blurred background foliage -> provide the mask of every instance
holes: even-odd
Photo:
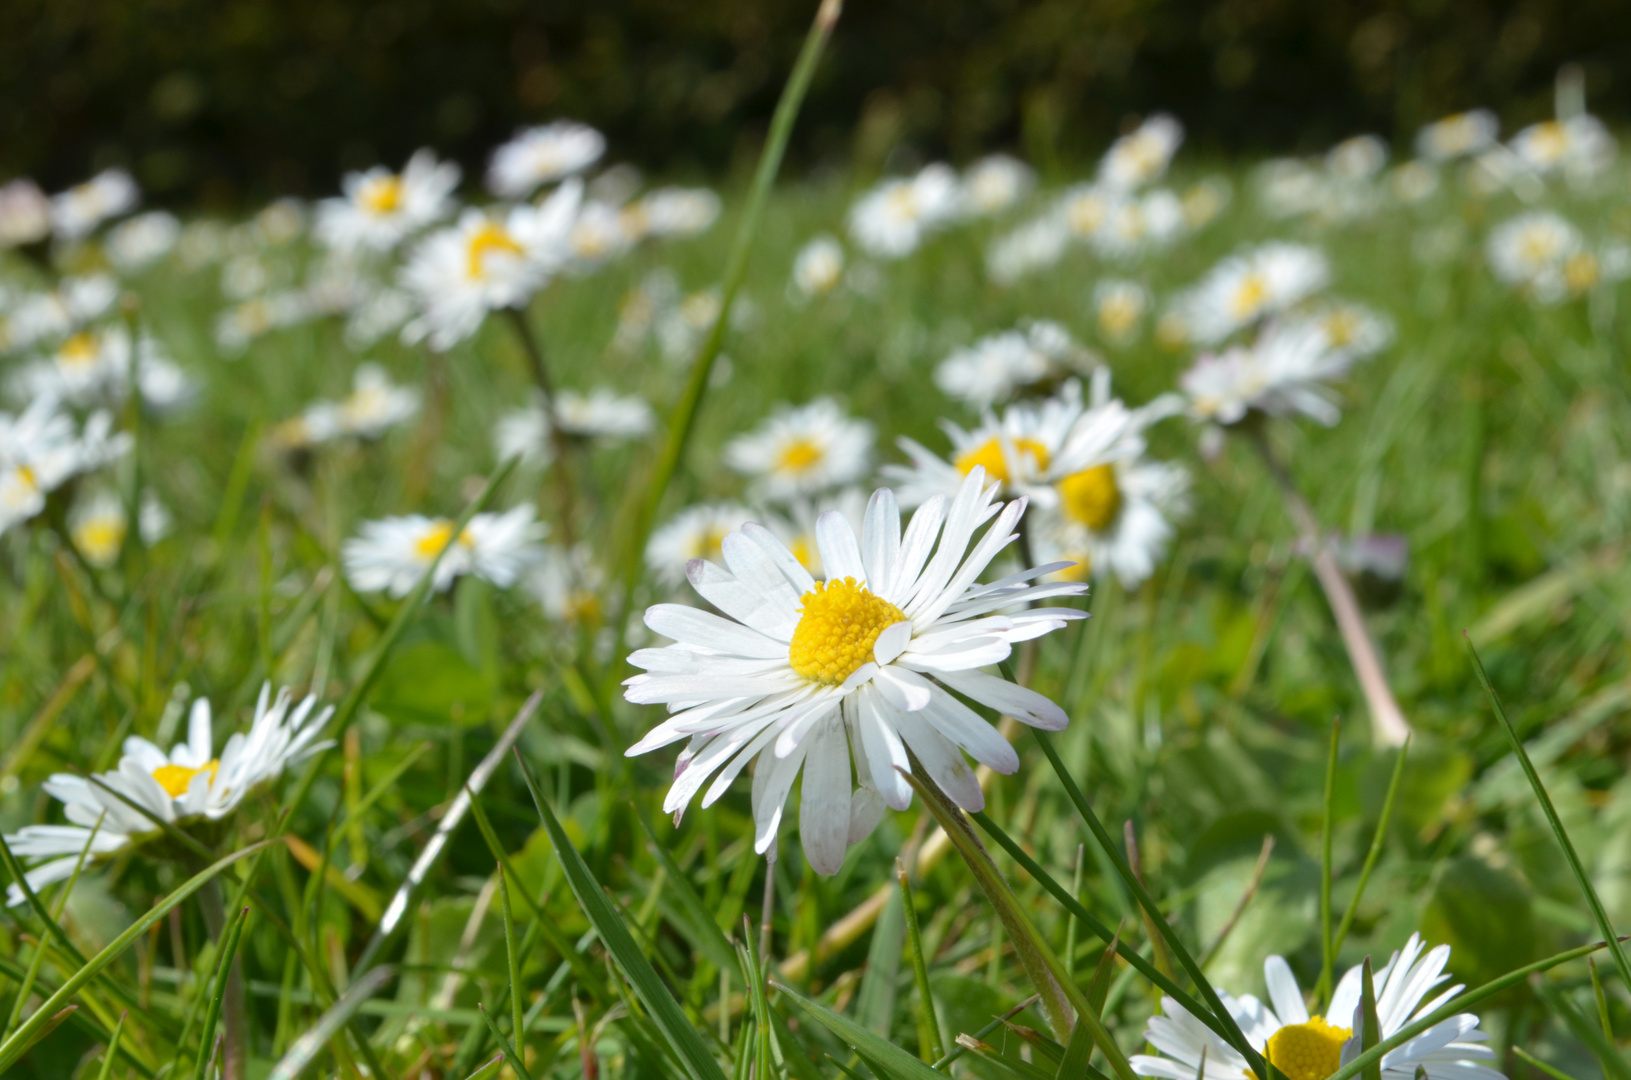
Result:
[[[340,170],[399,160],[426,142],[474,167],[518,125],[558,116],[579,118],[609,133],[613,157],[667,172],[692,172],[750,161],[814,4],[744,0],[443,0],[9,0],[0,6],[0,170],[61,187],[104,165],[125,164],[158,202],[226,207],[269,195],[327,193]],[[1020,150],[1042,167],[1095,155],[1131,116],[1164,108],[1180,115],[1201,148],[1215,152],[1315,149],[1363,129],[1405,141],[1421,123],[1474,104],[1495,108],[1510,127],[1550,115],[1552,76],[1565,61],[1583,64],[1594,111],[1620,121],[1631,111],[1631,5],[1623,0],[1321,0],[853,0],[801,119],[794,160],[807,168],[855,163],[863,172],[894,164],[887,155],[966,157],[1001,145]]]

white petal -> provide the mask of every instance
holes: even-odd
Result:
[[[842,867],[849,833],[851,793],[850,753],[842,719],[831,715],[811,738],[802,787],[799,824],[801,842],[806,859],[818,874],[831,877]]]
[[[880,665],[888,665],[901,655],[912,640],[912,625],[910,621],[902,621],[885,628],[874,642],[874,659]]]
[[[1271,1002],[1278,1018],[1283,1025],[1307,1024],[1309,1017],[1301,990],[1285,959],[1278,955],[1271,955],[1264,961],[1264,974]]]
[[[920,713],[904,713],[896,719],[903,739],[917,757],[930,778],[960,807],[969,812],[984,810],[985,798],[977,779],[960,750]]]
[[[647,610],[644,621],[652,631],[680,642],[714,652],[765,659],[784,658],[788,655],[788,645],[740,624],[698,609],[675,604],[657,604]]]
[[[951,741],[966,751],[977,761],[1002,774],[1010,774],[1018,770],[1019,762],[1017,753],[994,727],[950,694],[936,688],[923,717]]]
[[[886,593],[879,593],[898,606],[915,592],[919,575],[933,548],[945,516],[948,499],[943,495],[936,495],[923,503],[914,513],[908,524],[896,562],[893,578]]]
[[[928,706],[933,692],[932,685],[920,675],[902,667],[891,665],[880,668],[873,682],[878,691],[894,708],[904,712],[917,712]]]
[[[871,496],[863,522],[862,557],[869,586],[874,593],[881,594],[892,586],[895,567],[901,547],[901,532],[899,507],[893,491],[887,488],[880,488]]]
[[[1063,730],[1068,724],[1068,716],[1062,708],[1041,694],[980,671],[937,672],[937,677],[948,686],[980,703],[1022,722],[1044,730]]]
[[[859,729],[874,784],[887,805],[892,809],[903,810],[910,805],[912,794],[911,786],[896,769],[909,771],[909,764],[902,744],[879,694],[868,688],[856,695],[855,725]]]
[[[818,516],[815,532],[824,571],[829,582],[853,577],[858,583],[866,583],[866,572],[855,535],[847,519],[839,511],[829,510]]]

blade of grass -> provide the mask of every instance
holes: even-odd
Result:
[[[1362,963],[1361,990],[1361,1019],[1362,1023],[1361,1042],[1362,1051],[1373,1049],[1380,1040],[1380,1026],[1374,989],[1373,976],[1370,957],[1366,956]],[[1382,1058],[1378,1057],[1361,1072],[1362,1080],[1381,1080]]]
[[[217,960],[213,992],[205,1019],[194,1074],[194,1080],[204,1080],[211,1055],[206,1051],[212,1046],[221,1015],[232,965],[250,909],[244,906],[233,921]]]
[[[859,991],[856,996],[855,1015],[862,1024],[886,1038],[890,1037],[896,1002],[899,971],[905,939],[905,920],[901,895],[898,890],[888,903],[873,930]]]
[[[1229,937],[1260,888],[1275,846],[1273,834],[1265,834],[1252,875],[1236,906],[1225,923],[1199,960],[1200,966],[1204,969],[1217,954]]]
[[[1045,1070],[1016,1056],[1006,1054],[994,1046],[967,1034],[960,1034],[956,1040],[959,1044],[1004,1075],[1022,1080],[1054,1080],[1054,1073]]]
[[[1631,961],[1615,935],[1611,921],[1588,876],[1545,788],[1521,740],[1509,719],[1476,651],[1464,633],[1478,678],[1500,724],[1507,736],[1592,913],[1593,917],[1626,986],[1631,988]]]
[[[524,1047],[525,1041],[524,1004],[521,993],[521,964],[517,947],[519,943],[515,931],[507,875],[503,866],[499,863],[497,870],[501,903],[501,911],[508,964],[509,992],[512,1014],[512,1029],[515,1041]]]
[[[313,1027],[298,1038],[268,1076],[268,1080],[297,1080],[365,1002],[396,974],[389,965],[380,965],[354,981],[320,1017]]]
[[[1605,1038],[1612,1043],[1614,1039],[1614,1033],[1605,992],[1602,984],[1594,957],[1590,957],[1588,961],[1588,968],[1598,1012],[1599,1021]]]
[[[128,1012],[123,1012],[116,1024],[109,1039],[103,1058],[102,1065],[98,1073],[98,1080],[109,1080],[113,1061],[118,1051],[125,1021],[128,1016]]]
[[[478,1003],[478,1009],[493,1038],[499,1046],[504,1057],[522,1080],[533,1080],[520,1055],[500,1030],[483,1005]]]
[[[1039,1001],[1039,996],[1032,995],[1004,1012],[973,1034],[977,1038],[983,1039],[1002,1026],[1004,1022],[1018,1015]],[[943,1058],[933,1064],[935,1070],[943,1074],[946,1069],[966,1052],[964,1048],[955,1044]]]
[[[805,1012],[867,1061],[883,1080],[944,1080],[945,1074],[938,1072],[901,1048],[852,1020],[800,995],[772,979],[771,986],[795,1003]]]
[[[22,1010],[31,994],[47,951],[44,940],[41,940],[36,947],[23,981],[17,992],[3,1032],[0,1037],[9,1036],[20,1020]],[[97,835],[106,817],[105,809],[99,816],[96,823],[89,831],[72,873],[57,900],[56,910],[52,914],[52,923],[60,921],[68,900],[86,862]]]
[[[1331,990],[1335,959],[1332,907],[1334,802],[1341,718],[1334,718],[1331,726],[1330,741],[1323,795],[1323,814],[1321,838],[1320,918],[1321,938],[1321,972],[1314,991],[1316,1000],[1326,1001]]]
[[[715,916],[657,836],[643,814],[631,803],[630,810],[648,840],[647,848],[665,872],[669,890],[677,899],[678,906],[689,924],[686,935],[702,956],[723,972],[728,972],[739,962],[734,950],[716,921]]]
[[[905,920],[906,937],[918,998],[920,1056],[926,1063],[938,1060],[944,1053],[944,1041],[941,1034],[930,985],[910,876],[903,862],[896,859],[896,873],[902,896],[902,908]]]
[[[1102,1017],[1112,980],[1115,960],[1119,946],[1122,927],[1118,926],[1115,937],[1105,949],[1098,962],[1088,988],[1087,995],[1090,1006]]]
[[[1339,952],[1353,924],[1360,902],[1383,848],[1412,739],[1407,737],[1406,741],[1400,746],[1373,839],[1364,861],[1355,891],[1336,933],[1333,945],[1333,954]]]
[[[1555,1067],[1541,1060],[1522,1048],[1515,1046],[1511,1048],[1514,1055],[1555,1080],[1575,1080],[1577,1079]]]
[[[1615,1045],[1611,1037],[1605,1037],[1590,1020],[1581,1013],[1557,987],[1550,985],[1544,980],[1536,979],[1533,984],[1537,995],[1555,1014],[1561,1018],[1574,1036],[1587,1046],[1599,1061],[1605,1076],[1611,1076],[1619,1080],[1631,1080],[1631,1064]]]

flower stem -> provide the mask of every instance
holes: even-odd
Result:
[[[1260,427],[1251,429],[1252,441],[1281,490],[1287,509],[1310,552],[1310,561],[1330,607],[1371,716],[1375,738],[1384,747],[1402,746],[1412,731],[1390,688],[1379,654],[1367,630],[1356,596],[1335,557],[1312,510],[1277,457]]]
[[[244,1080],[246,1063],[246,1001],[241,959],[234,954],[227,978],[221,1012],[222,1042],[222,1075],[225,1080]],[[225,948],[227,924],[224,900],[218,881],[212,878],[199,891],[200,908],[208,931],[219,948]]]
[[[525,312],[519,308],[507,308],[504,312],[508,315],[520,342],[534,380],[543,398],[543,407],[553,460],[550,470],[555,482],[563,542],[569,547],[574,543],[576,499],[571,474],[571,456],[573,449],[570,439],[561,427],[558,409],[558,397],[548,369],[542,345],[527,319]]]

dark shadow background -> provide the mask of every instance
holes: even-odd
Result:
[[[753,153],[816,4],[810,0],[9,0],[0,5],[0,177],[25,173],[56,189],[108,163],[129,165],[156,202],[225,206],[275,193],[315,194],[335,189],[341,169],[400,160],[425,143],[474,167],[518,125],[566,115],[592,123],[611,136],[612,158],[671,173],[717,174]],[[875,169],[894,146],[910,155],[964,158],[995,147],[1018,149],[1044,168],[1094,155],[1130,116],[1162,108],[1178,113],[1203,151],[1313,150],[1364,129],[1405,141],[1420,123],[1473,104],[1497,108],[1509,128],[1550,114],[1553,73],[1565,61],[1584,65],[1592,110],[1620,122],[1631,108],[1631,2],[1618,0],[850,0],[795,136],[794,168],[849,163]]]

